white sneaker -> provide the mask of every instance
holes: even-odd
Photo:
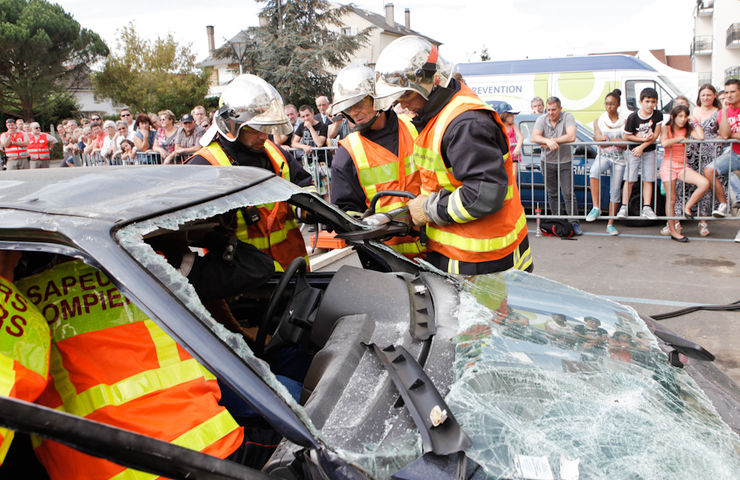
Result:
[[[620,219],[627,218],[628,216],[628,209],[627,205],[622,205],[616,215],[616,218]]]
[[[717,209],[713,210],[711,215],[717,218],[723,218],[727,216],[728,211],[728,207],[727,203],[720,203]]]
[[[641,216],[649,219],[653,220],[657,219],[657,216],[653,210],[650,206],[645,205],[642,209],[641,214]]]
[[[601,212],[599,208],[595,207],[587,214],[586,218],[586,222],[592,222],[596,220],[600,215]]]
[[[734,237],[734,242],[736,243],[740,243],[740,230],[739,230],[735,238]]]

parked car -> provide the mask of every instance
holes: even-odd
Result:
[[[133,302],[217,377],[225,394],[248,404],[280,443],[267,462],[244,466],[29,403],[0,397],[0,425],[54,439],[81,450],[130,467],[171,478],[270,478],[291,479],[400,478],[404,479],[557,478],[660,479],[679,475],[696,480],[734,477],[740,469],[740,422],[738,388],[711,363],[713,356],[697,344],[677,336],[628,307],[519,270],[466,280],[445,275],[422,262],[412,262],[376,240],[407,231],[404,224],[367,225],[265,170],[244,167],[134,166],[5,172],[0,177],[0,249],[22,250],[26,264],[42,255],[78,258],[99,269]],[[343,266],[335,272],[306,272],[299,259],[261,288],[229,295],[224,301],[241,327],[255,327],[271,336],[267,348],[223,327],[199,298],[190,282],[155,247],[183,241],[197,251],[208,234],[226,229],[238,209],[284,200],[309,212],[356,249],[364,267]],[[309,366],[297,401],[271,372],[282,350],[296,347],[307,354]],[[26,478],[33,461],[29,444],[21,466],[8,461],[0,470],[2,478]]]

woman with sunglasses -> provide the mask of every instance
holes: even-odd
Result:
[[[175,116],[173,112],[169,110],[165,110],[158,112],[160,128],[157,131],[157,139],[154,150],[158,152],[163,160],[163,163],[170,163],[174,157],[175,143],[176,136],[178,129],[175,125]]]

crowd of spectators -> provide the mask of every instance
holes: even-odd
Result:
[[[655,219],[653,189],[659,164],[662,179],[661,189],[667,195],[666,215],[693,220],[695,215],[722,218],[731,214],[731,208],[740,208],[740,181],[733,171],[740,167],[737,157],[738,145],[727,146],[720,143],[686,143],[690,140],[729,138],[737,139],[740,128],[740,81],[732,79],[725,83],[726,91],[718,92],[710,83],[700,86],[695,108],[691,109],[689,100],[681,95],[673,100],[673,108],[665,123],[662,114],[657,108],[658,92],[649,87],[640,92],[639,109],[627,115],[618,110],[621,92],[617,89],[605,97],[605,112],[594,123],[594,141],[634,142],[630,145],[599,146],[597,157],[591,166],[590,179],[593,207],[585,219],[590,223],[600,216],[599,178],[608,168],[612,170],[607,234],[619,235],[613,224],[614,219],[627,218],[632,186],[637,182],[639,169],[642,173],[640,217]],[[561,192],[565,202],[565,215],[574,216],[571,148],[560,148],[560,143],[569,144],[575,140],[575,122],[570,114],[563,112],[558,97],[548,97],[543,115],[541,98],[536,97],[531,100],[532,113],[541,115],[536,121],[531,138],[532,142],[542,145],[542,167],[551,213],[561,214]],[[681,234],[681,221],[670,220],[660,233],[680,242],[687,242],[688,238]],[[702,219],[697,223],[700,236],[709,236],[708,223]],[[574,234],[580,234],[580,225],[571,218]],[[732,188],[733,196],[728,195],[728,182]],[[740,231],[734,241],[740,242]]]
[[[181,163],[200,148],[199,142],[209,125],[209,117],[204,107],[199,105],[178,120],[172,111],[166,110],[155,113],[141,113],[134,115],[129,108],[121,109],[118,121],[104,120],[96,114],[76,120],[72,119],[65,120],[55,126],[55,135],[41,132],[39,124],[35,122],[27,124],[22,120],[8,119],[6,123],[6,131],[0,135],[0,145],[6,157],[6,169],[48,168],[52,148],[57,142],[62,145],[62,167],[96,164]]]
[[[0,146],[5,154],[6,169],[48,168],[51,148],[58,142],[63,146],[63,167],[85,164],[182,163],[200,148],[199,142],[210,124],[208,112],[199,105],[178,119],[170,109],[156,113],[134,113],[128,108],[121,109],[119,121],[105,120],[94,114],[87,118],[66,120],[56,126],[56,136],[41,132],[38,123],[26,123],[20,119],[6,120],[6,131],[0,135]],[[315,98],[315,107],[305,104],[297,108],[292,104],[285,105],[284,110],[293,127],[293,133],[272,138],[275,143],[291,149],[319,184],[329,182],[327,175],[331,161],[331,149],[355,127],[342,115],[331,116],[329,99],[325,96]],[[557,199],[561,193],[565,200],[564,205],[557,201],[550,202],[551,212],[575,216],[570,172],[572,152],[570,148],[558,148],[559,144],[574,142],[575,124],[570,113],[564,112],[556,96],[543,101],[537,96],[531,101],[532,113],[540,114],[531,139],[543,145],[543,167],[549,199]],[[716,158],[730,155],[730,149],[717,144],[687,147],[685,155],[687,165],[710,178],[713,188],[702,197],[698,214],[723,216],[730,210],[724,200],[729,175],[725,171],[711,172]],[[717,138],[721,111],[729,106],[711,85],[703,85],[695,108],[688,119],[690,123],[704,128],[708,138]],[[594,171],[598,176],[610,166],[619,165],[621,170],[628,166],[645,163],[648,152],[660,134],[658,129],[651,138],[634,148],[614,147],[600,147]],[[595,123],[595,140],[634,140],[623,116],[616,111],[620,92],[616,90],[606,96],[607,111]],[[612,221],[626,215],[625,195],[629,199],[629,189],[636,176],[624,173],[624,188],[621,181],[611,183],[608,233],[618,235]],[[694,190],[682,184],[683,176],[678,177],[674,191],[675,215],[682,216],[693,204],[688,201]],[[643,207],[640,214],[648,218],[655,218],[651,205],[652,178],[643,178],[649,185],[643,186]],[[676,222],[676,229],[663,228],[662,234],[682,239],[680,222]],[[594,221],[602,212],[596,204],[587,217],[587,221]],[[605,134],[611,123],[618,122],[619,135]],[[701,236],[710,234],[706,222],[702,221],[699,226]],[[593,197],[598,198],[598,178],[591,178],[592,187],[596,184]],[[611,152],[617,161],[600,161]],[[662,122],[655,120],[650,125],[659,127]],[[633,113],[634,121],[645,120]],[[622,207],[615,216],[615,210],[621,202]],[[516,126],[512,120],[506,127]],[[574,228],[580,230],[573,217]],[[657,167],[646,170],[657,172]],[[740,205],[740,197],[734,203]]]

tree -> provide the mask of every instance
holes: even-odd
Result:
[[[330,94],[334,77],[326,69],[343,67],[352,59],[352,55],[368,38],[371,29],[365,29],[354,36],[330,30],[330,26],[342,27],[341,17],[350,10],[350,6],[335,6],[324,0],[256,0],[266,5],[260,13],[261,25],[242,31],[240,40],[246,44],[243,67],[245,72],[249,72],[261,77],[274,86],[281,94],[286,103],[303,104],[313,104],[315,97]],[[234,53],[228,45],[215,54],[224,58],[234,58]]]
[[[152,112],[168,109],[179,115],[190,111],[193,106],[202,102],[208,92],[208,73],[195,68],[195,57],[188,46],[179,46],[170,33],[164,38],[148,41],[139,37],[136,32],[135,26],[132,22],[128,27],[119,31],[119,41],[116,52],[108,57],[102,71],[94,74],[92,78],[96,95],[109,97],[115,102],[127,105],[135,111]]]
[[[108,48],[96,33],[80,27],[79,23],[58,5],[42,0],[1,0],[0,5],[0,111],[7,114],[20,116],[29,122],[36,115],[48,115],[59,106],[59,100],[68,86],[76,81],[87,66],[108,54]]]

